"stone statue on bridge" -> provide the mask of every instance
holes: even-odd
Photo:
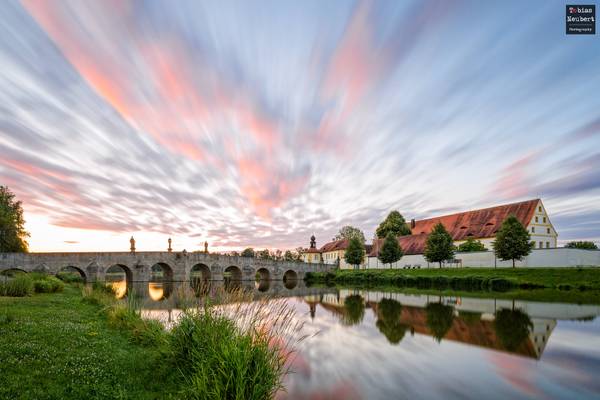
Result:
[[[135,246],[135,240],[133,236],[130,239],[130,250],[133,254],[134,253],[136,249]]]
[[[172,240],[170,237],[168,240],[168,252],[172,252]]]

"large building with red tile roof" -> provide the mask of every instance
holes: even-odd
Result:
[[[457,246],[469,239],[474,239],[483,243],[487,250],[492,250],[492,243],[503,222],[508,216],[513,215],[518,219],[529,232],[536,249],[557,247],[557,233],[552,224],[543,203],[539,198],[530,200],[463,212],[417,220],[410,220],[411,235],[399,236],[398,241],[405,255],[420,255],[424,253],[427,238],[436,224],[442,223],[453,239],[455,245]],[[343,258],[349,240],[342,239],[329,242],[319,248],[315,246],[314,235],[311,239],[311,247],[305,250],[302,257],[305,262],[337,264],[343,269],[353,267],[346,264]],[[372,245],[366,245],[366,258],[361,268],[370,265],[368,258],[377,259],[384,239],[375,239]]]
[[[526,201],[508,204],[419,220],[411,220],[411,235],[397,237],[405,255],[423,254],[427,237],[437,223],[442,223],[453,239],[457,246],[469,239],[475,239],[481,241],[487,249],[491,251],[493,241],[504,220],[510,215],[514,215],[526,228],[531,236],[531,240],[535,242],[535,248],[553,248],[557,246],[557,233],[552,224],[544,206],[539,198]],[[378,239],[373,242],[372,250],[369,254],[370,257],[377,257],[384,239]]]

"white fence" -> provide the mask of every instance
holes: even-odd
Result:
[[[549,249],[535,249],[526,257],[514,264],[518,267],[568,267],[591,266],[600,266],[600,250],[588,250],[565,248],[551,248]],[[493,251],[485,251],[481,252],[475,252],[455,253],[455,263],[447,263],[442,266],[446,267],[482,267],[499,268],[512,267],[512,261],[503,261],[496,258]],[[423,255],[406,255],[399,261],[391,265],[382,263],[375,257],[369,257],[366,264],[366,268],[380,269],[391,268],[399,269],[406,268],[436,268],[440,265],[437,263],[428,263],[425,259]]]

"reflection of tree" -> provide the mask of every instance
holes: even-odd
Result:
[[[348,325],[352,325],[359,324],[362,320],[364,316],[365,311],[365,307],[363,298],[359,295],[351,295],[346,297],[344,301],[345,315],[341,321]]]
[[[529,335],[530,329],[533,329],[533,325],[529,316],[524,312],[519,309],[514,310],[508,309],[502,309],[496,312],[494,325],[496,333],[500,341],[506,350],[513,351],[517,349]]]
[[[426,322],[434,338],[435,338],[439,343],[449,330],[451,328],[454,316],[454,310],[452,306],[444,305],[440,303],[429,303],[426,307],[427,318]]]
[[[390,299],[383,299],[378,303],[377,312],[378,317],[376,325],[380,332],[387,338],[390,343],[395,344],[399,343],[403,338],[408,327],[407,325],[400,323],[400,319],[402,306],[398,301]]]

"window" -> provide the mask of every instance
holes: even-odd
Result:
[[[532,227],[531,230],[532,233],[535,233],[535,227]]]
[[[550,234],[550,228],[547,228],[547,234]]]
[[[543,242],[539,242],[539,248],[543,248]]]
[[[549,248],[550,247],[550,243],[548,242],[546,242],[546,248]]]
[[[535,218],[535,222],[538,223],[539,221],[537,215]]]
[[[546,217],[543,217],[543,223],[546,223]]]
[[[542,212],[542,209],[540,205],[538,208],[539,213],[540,212]]]

